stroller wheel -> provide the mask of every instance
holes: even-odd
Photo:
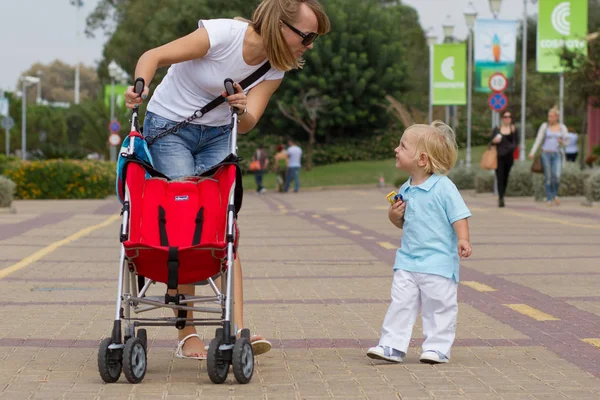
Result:
[[[132,337],[126,342],[123,354],[123,371],[127,380],[131,383],[138,383],[142,381],[145,375],[147,366],[146,350],[145,349],[140,338]]]
[[[250,340],[243,336],[236,341],[233,349],[232,362],[234,376],[239,383],[244,384],[248,383],[252,378],[254,370],[254,361],[253,352]]]
[[[209,346],[207,357],[207,368],[209,377],[212,382],[216,384],[220,384],[224,382],[227,378],[229,370],[229,362],[225,360],[221,351],[219,348],[222,342],[222,337],[218,336],[212,340]]]
[[[99,348],[98,357],[98,367],[100,375],[103,381],[107,383],[112,383],[117,382],[120,376],[122,367],[122,349],[116,349],[112,350],[108,348],[112,343],[112,338],[106,338],[102,340]]]
[[[137,337],[141,342],[147,354],[148,347],[147,346],[147,333],[146,329],[139,329],[137,333]]]

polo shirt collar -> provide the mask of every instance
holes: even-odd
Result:
[[[437,174],[432,174],[426,181],[419,185],[415,186],[410,186],[413,187],[418,188],[426,191],[430,191],[431,188],[440,180],[442,176]],[[412,181],[412,177],[411,176],[409,179],[409,185]]]

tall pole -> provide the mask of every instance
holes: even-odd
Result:
[[[8,119],[10,116],[9,110],[7,110],[7,114],[5,118],[5,124],[6,122],[5,129],[5,152],[6,156],[9,156],[10,152],[10,133],[8,127],[9,127],[8,123]],[[2,89],[0,89],[0,99],[5,99],[5,91]],[[1,118],[3,116],[1,115],[0,115]]]
[[[429,101],[428,118],[429,124],[431,124],[433,120],[433,46],[431,43],[429,46]]]
[[[473,54],[472,42],[473,30],[469,28],[468,45],[468,80],[467,103],[467,137],[466,160],[466,165],[469,169],[471,165],[471,136],[472,114],[472,70]]]
[[[523,0],[524,8],[523,20],[522,27],[523,31],[522,36],[522,67],[521,97],[521,118],[520,141],[519,161],[525,161],[526,146],[525,144],[526,130],[526,91],[527,69],[527,29],[528,24],[527,15],[527,4],[528,0]]]
[[[111,124],[114,119],[115,119],[114,115],[115,101],[115,80],[113,77],[111,80],[111,101],[110,114],[110,118]],[[110,145],[110,160],[114,162],[115,160],[116,162],[116,147],[112,145]]]
[[[81,0],[75,0],[76,14],[76,24],[75,22],[76,30],[76,51],[75,49],[76,59],[75,72],[74,103],[79,105],[80,101],[80,75],[79,56],[79,52],[77,47],[79,40],[79,11],[81,4],[82,6]]]
[[[27,104],[26,106],[27,100],[27,82],[23,80],[22,85],[22,121],[21,125],[22,129],[21,136],[22,134],[21,141],[21,159],[26,161],[26,110]]]
[[[564,124],[564,118],[563,120],[564,114],[564,73],[561,72],[559,75],[559,111],[560,109],[559,120],[560,124]]]

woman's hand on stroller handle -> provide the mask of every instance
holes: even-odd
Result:
[[[141,104],[145,98],[147,98],[149,92],[149,88],[145,84],[144,78],[138,77],[133,86],[128,87],[125,93],[126,107],[130,109],[133,109]]]
[[[247,97],[239,83],[235,82],[232,79],[228,78],[224,81],[225,90],[221,94],[226,100],[230,106],[234,108],[234,111],[238,111],[235,113],[242,113],[246,110],[247,104]]]

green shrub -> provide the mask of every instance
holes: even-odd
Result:
[[[98,161],[62,160],[47,160],[43,161],[29,161],[11,165],[5,170],[5,175],[16,183],[16,198],[23,199],[90,199],[103,198],[114,193],[114,188],[116,173],[115,163]]]
[[[591,202],[596,201],[596,202],[600,201],[600,169],[595,169],[590,171],[589,170],[589,175],[585,181],[584,186],[584,194],[587,201],[591,203]]]
[[[559,191],[558,195],[561,197],[578,196],[584,195],[584,185],[585,181],[590,175],[590,170],[581,170],[578,164],[574,163],[565,163],[563,166],[561,175]],[[544,180],[543,174],[535,174],[533,181],[533,193],[536,201],[544,201],[546,197],[545,195]]]
[[[513,165],[510,173],[508,183],[506,190],[506,196],[522,197],[527,196],[533,196],[533,185],[531,169],[531,163],[522,163],[518,162]]]
[[[15,189],[15,183],[11,180],[1,175],[0,176],[0,208],[10,207],[14,197]]]
[[[0,154],[0,175],[2,175],[5,169],[6,169],[9,165],[20,162],[18,158],[14,156],[7,156],[3,154]]]
[[[448,176],[453,182],[459,190],[470,190],[475,188],[475,180],[476,174],[480,171],[479,168],[473,167],[468,168],[463,166],[464,167],[456,167],[451,170]]]
[[[493,193],[494,189],[495,172],[486,170],[479,170],[475,176],[475,189],[476,193]]]

